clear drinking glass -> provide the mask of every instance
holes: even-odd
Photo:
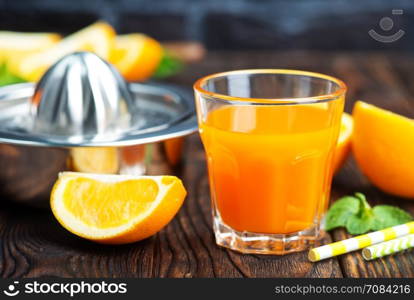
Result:
[[[328,206],[333,167],[333,156],[338,137],[346,87],[342,81],[326,75],[296,70],[259,69],[234,71],[215,74],[199,79],[194,86],[200,133],[206,154],[212,203],[214,231],[217,244],[244,253],[271,254],[282,254],[305,249],[322,236],[321,221]]]

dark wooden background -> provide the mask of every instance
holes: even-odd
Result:
[[[304,1],[268,0],[173,0],[169,1],[157,0],[94,0],[90,1],[78,0],[63,1],[49,0],[28,0],[22,1],[0,0],[0,30],[31,31],[58,31],[64,34],[72,33],[100,19],[107,21],[115,28],[118,33],[142,32],[162,41],[190,40],[200,42],[210,50],[270,49],[277,50],[303,49],[324,50],[414,50],[414,36],[409,32],[414,25],[414,2],[409,0],[308,0]],[[401,29],[408,33],[397,43],[379,43],[368,37],[367,32],[372,28],[380,34],[390,35]],[[383,17],[390,17],[394,23],[392,30],[384,31],[378,24]],[[403,15],[392,15],[392,9],[403,9]]]
[[[68,277],[276,277],[414,277],[414,252],[410,251],[366,263],[358,252],[316,263],[309,263],[305,252],[281,256],[242,255],[216,246],[214,240],[211,227],[208,183],[203,151],[198,135],[194,134],[186,139],[183,162],[176,174],[183,179],[188,192],[188,196],[183,207],[171,223],[154,237],[134,244],[119,246],[104,246],[78,238],[63,229],[48,210],[40,210],[11,204],[0,200],[0,276],[6,278],[51,276]],[[349,86],[346,109],[350,113],[355,100],[360,99],[414,118],[414,72],[414,56],[398,53],[362,52],[358,53],[322,52],[292,52],[210,52],[202,62],[187,67],[185,71],[169,81],[190,87],[196,78],[215,72],[234,69],[266,67],[303,69],[330,74],[343,79]],[[359,171],[351,157],[334,179],[332,199],[358,191],[365,193],[372,204],[387,203],[400,206],[414,213],[414,202],[386,195],[370,185]],[[325,237],[324,243],[347,238],[343,230],[337,230]]]

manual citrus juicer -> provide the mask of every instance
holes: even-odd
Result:
[[[196,131],[197,126],[192,95],[184,89],[171,85],[132,83],[126,83],[120,74],[111,65],[92,53],[86,52],[77,52],[66,56],[53,65],[44,75],[36,87],[31,83],[16,84],[0,88],[0,197],[41,206],[48,203],[50,191],[59,172],[69,170],[94,173],[147,174],[155,175],[168,174],[180,159],[182,144],[182,137]]]

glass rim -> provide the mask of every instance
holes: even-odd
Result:
[[[311,104],[331,101],[337,99],[346,93],[347,87],[345,83],[341,80],[332,76],[315,72],[291,69],[244,69],[240,70],[236,70],[214,73],[203,77],[199,79],[194,83],[193,87],[195,91],[203,95],[216,100],[234,103],[247,104],[285,105],[300,104]],[[339,88],[333,92],[317,96],[301,97],[271,98],[261,98],[239,97],[208,91],[202,87],[208,80],[237,74],[282,74],[299,75],[322,79],[335,83]]]

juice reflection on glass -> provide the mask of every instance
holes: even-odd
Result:
[[[301,250],[319,236],[319,225],[328,203],[332,172],[333,154],[339,131],[345,88],[341,82],[330,77],[313,73],[282,70],[254,70],[223,73],[211,78],[200,84],[201,91],[196,87],[196,93],[200,132],[206,153],[213,207],[215,233],[218,244],[244,252],[282,254],[288,252]],[[274,89],[268,87],[274,84]]]

